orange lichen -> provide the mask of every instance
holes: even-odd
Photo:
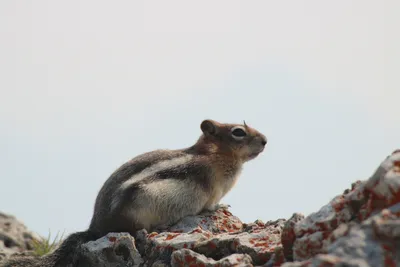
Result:
[[[196,262],[196,258],[192,256],[189,254],[188,254],[184,256],[184,259],[187,264],[190,264]]]
[[[237,240],[236,239],[233,243],[234,249],[238,249],[237,248],[239,245],[239,241]]]
[[[227,216],[232,216],[232,213],[228,212],[230,211],[225,210],[221,211]]]
[[[189,233],[189,234],[196,233],[202,233],[203,231],[199,228],[197,228],[195,229],[190,232]]]
[[[208,232],[205,232],[204,234],[207,238],[211,238],[212,234]]]
[[[232,224],[232,228],[236,229],[234,230],[238,230],[241,228],[236,224]]]
[[[322,248],[322,240],[309,241],[308,239],[303,245],[301,249],[294,249],[296,255],[301,256],[298,258],[308,258],[311,256],[313,256],[319,253],[323,253]]]
[[[110,237],[108,239],[110,242],[114,242],[118,239],[115,237]]]
[[[275,251],[275,258],[273,266],[276,267],[280,266],[285,262],[285,258],[282,250],[278,251]]]
[[[343,195],[342,195],[338,197],[331,202],[333,202],[332,205],[333,209],[337,212],[341,211],[345,206],[347,203],[347,202]]]
[[[396,267],[396,262],[393,258],[393,249],[388,245],[384,244],[383,243],[382,248],[384,252],[384,266],[391,267]]]
[[[269,254],[260,254],[258,255],[262,263],[263,264],[267,262],[268,260],[269,262],[270,256]]]
[[[179,266],[184,266],[184,262],[178,257],[180,256],[175,255],[174,259],[178,265]]]
[[[257,248],[258,248],[262,249],[260,250],[265,252],[267,251],[270,252],[274,250],[277,242],[274,242],[276,241],[270,239],[269,236],[264,236],[266,237],[257,238],[253,238],[249,239],[250,244]]]
[[[265,226],[261,221],[257,220],[256,223],[258,226],[263,227]]]
[[[217,248],[217,245],[213,242],[212,241],[208,243],[208,247],[213,250]]]
[[[150,239],[159,234],[157,232],[153,232],[149,234],[148,233],[147,238],[149,238]]]
[[[176,234],[168,234],[166,238],[165,239],[166,241],[169,240],[173,239],[179,235],[181,234],[178,233]]]
[[[391,192],[392,196],[393,197],[388,198],[388,196],[382,196],[377,194],[371,190],[369,192],[370,197],[367,203],[367,210],[368,216],[374,212],[374,211],[386,208],[391,206],[400,202],[400,191],[398,188],[394,188],[390,185],[388,185],[389,191]]]

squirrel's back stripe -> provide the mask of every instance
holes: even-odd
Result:
[[[188,154],[189,155],[184,155],[184,156],[158,162],[155,164],[151,165],[140,172],[132,176],[121,185],[122,190],[137,182],[146,178],[152,176],[158,172],[168,169],[170,169],[179,166],[184,165],[190,161],[193,157],[192,155]]]
[[[123,182],[119,189],[120,193],[116,194],[114,198],[111,201],[111,210],[115,210],[121,202],[121,197],[123,198],[125,190],[131,187],[136,184],[142,180],[152,176],[161,171],[173,168],[179,166],[184,165],[191,161],[193,157],[193,155],[188,154],[186,155],[166,160],[163,160],[151,165],[144,169],[140,172],[133,175],[127,180]]]

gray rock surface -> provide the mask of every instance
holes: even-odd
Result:
[[[125,266],[152,267],[181,266],[262,266],[266,267],[279,266],[288,267],[333,266],[372,266],[376,267],[385,266],[391,267],[400,266],[400,151],[396,151],[386,158],[368,180],[355,182],[350,189],[335,197],[318,211],[306,217],[296,212],[289,220],[281,219],[265,223],[259,220],[246,224],[230,213],[228,208],[223,206],[213,212],[206,212],[196,216],[189,216],[173,226],[149,233],[144,230],[139,231],[134,238],[126,233],[111,233],[97,240],[82,245],[78,254],[86,264],[85,267],[104,266],[120,267]],[[13,217],[0,214],[0,228],[1,253],[11,253],[28,249],[32,234]]]
[[[283,242],[286,251],[292,248],[292,258],[297,261],[293,263],[285,263],[283,267],[308,266],[360,266],[389,267],[400,266],[400,151],[395,151],[383,161],[372,176],[367,181],[358,181],[352,185],[351,190],[347,190],[342,194],[335,197],[331,202],[324,206],[317,212],[313,213],[284,230],[293,232],[294,236],[290,242]]]
[[[136,250],[135,241],[133,237],[127,233],[109,233],[109,234],[95,241],[91,241],[83,245],[81,251],[82,257],[84,261],[88,263],[89,266],[106,267],[110,267],[139,266],[143,264],[143,260],[137,249]]]
[[[283,219],[272,222],[263,223],[259,220],[250,224],[243,224],[237,217],[232,215],[226,207],[222,207],[213,213],[205,213],[198,216],[187,217],[184,224],[180,223],[170,228],[175,230],[173,232],[169,229],[165,232],[156,233],[158,232],[148,233],[144,231],[137,235],[137,242],[142,254],[146,255],[146,261],[150,266],[155,262],[160,261],[164,263],[170,263],[172,253],[177,250],[188,249],[213,259],[218,260],[233,254],[247,254],[252,258],[252,262],[259,265],[267,263],[272,258],[279,258],[282,256],[275,256],[275,250],[278,249],[279,253],[283,255],[280,249],[281,247],[280,237],[285,221]]]
[[[331,239],[333,242],[328,246],[326,254],[319,254],[305,261],[290,263],[285,263],[282,267],[324,266],[378,266],[386,266],[391,267],[400,266],[400,203],[399,203],[371,217],[360,224],[354,223],[340,225],[332,234]]]
[[[0,261],[16,253],[24,254],[25,255],[30,255],[29,251],[32,250],[32,239],[42,239],[38,235],[28,230],[27,227],[14,216],[4,213],[0,212]]]
[[[201,254],[195,252],[189,249],[181,249],[172,253],[172,257],[171,264],[173,267],[196,266],[213,267],[213,266],[217,267],[241,266],[245,267],[246,266],[253,266],[252,262],[252,258],[248,255],[244,254],[232,254],[217,261],[211,258],[207,258],[207,257]]]

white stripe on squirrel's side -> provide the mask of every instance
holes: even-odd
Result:
[[[131,177],[121,185],[121,189],[124,189],[133,184],[148,177],[150,177],[156,173],[164,170],[179,166],[184,165],[189,162],[190,162],[193,157],[192,155],[184,155],[186,156],[178,157],[173,159],[161,161],[146,168],[139,173],[134,175]]]
[[[153,176],[157,172],[179,166],[184,165],[191,161],[193,157],[192,155],[187,155],[175,158],[161,161],[146,168],[140,172],[132,176],[127,180],[120,186],[119,191],[121,192],[127,188],[131,185],[149,177]],[[110,206],[112,211],[119,206],[120,201],[119,197],[113,197],[112,201]],[[118,196],[118,194],[115,195]]]

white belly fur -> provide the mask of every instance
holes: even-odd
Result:
[[[204,209],[208,209],[212,210],[219,201],[229,192],[236,182],[240,173],[240,171],[231,177],[215,177],[212,186],[211,191],[205,191],[200,184],[192,182],[190,178],[184,180],[174,179],[156,180],[143,186],[142,190],[136,198],[131,208],[128,212],[130,216],[135,222],[135,224],[147,229],[160,225],[170,225],[187,216],[197,214]]]
[[[174,223],[186,216],[197,214],[202,210],[208,199],[207,194],[197,184],[175,179],[166,179],[152,182],[144,186],[142,192],[137,196],[135,204],[129,212],[137,223],[148,229],[155,225],[168,224]]]
[[[236,182],[239,176],[241,171],[239,170],[234,176],[230,177],[216,178],[215,187],[214,185],[213,190],[209,197],[207,202],[205,206],[206,209],[213,210],[214,208],[227,193],[232,189]]]

